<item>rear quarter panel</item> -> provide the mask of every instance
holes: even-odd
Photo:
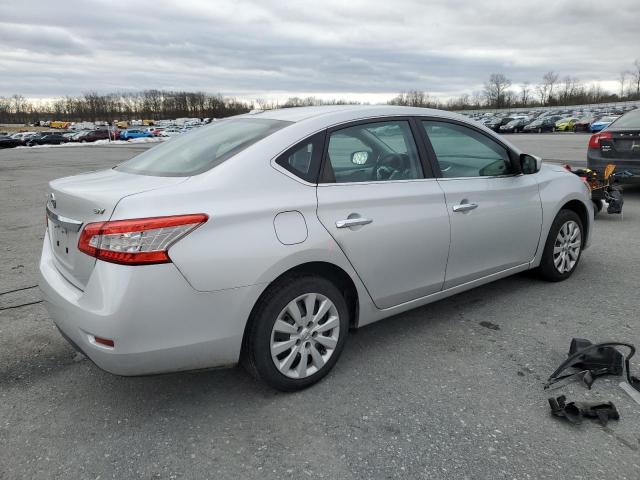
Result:
[[[361,295],[366,293],[355,272],[341,250],[317,219],[316,187],[302,183],[278,171],[270,165],[270,153],[249,149],[236,157],[203,174],[189,179],[180,186],[164,189],[156,194],[150,192],[127,197],[118,204],[112,219],[195,213],[206,213],[210,220],[169,248],[169,256],[191,286],[198,291],[215,291],[259,284],[266,286],[281,274],[294,267],[307,262],[329,262],[341,268],[352,278]],[[280,212],[299,211],[304,217],[308,233],[303,242],[286,245],[278,238],[274,224],[275,218]],[[263,156],[264,160],[256,161],[255,155]]]

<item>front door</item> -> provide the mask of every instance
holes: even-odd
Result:
[[[393,120],[358,124],[329,132],[323,170],[318,187],[318,217],[348,258],[377,306],[387,308],[442,290],[450,241],[449,222],[444,195],[436,179],[425,177],[409,122],[405,120]]]
[[[448,288],[530,262],[534,258],[540,237],[542,222],[542,209],[537,181],[533,175],[523,175],[518,173],[506,148],[498,142],[481,132],[459,124],[440,121],[423,121],[422,125],[432,146],[441,174],[438,181],[444,192],[451,223],[451,246],[444,288]]]

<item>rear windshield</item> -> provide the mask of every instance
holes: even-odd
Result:
[[[123,172],[146,175],[161,176],[189,176],[198,174],[208,170],[220,164],[251,145],[290,124],[289,122],[267,119],[248,118],[244,117],[223,120],[171,139],[165,143],[149,150],[119,165],[115,169]]]
[[[619,128],[640,128],[640,110],[636,110],[627,113],[618,119],[613,123],[612,127]]]

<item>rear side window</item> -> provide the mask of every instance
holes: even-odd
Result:
[[[635,128],[640,129],[640,110],[636,110],[627,113],[618,119],[613,123],[612,127],[619,128]]]
[[[117,166],[116,170],[137,174],[159,176],[189,176],[198,174],[208,170],[220,164],[260,140],[292,123],[278,120],[241,117],[225,120],[200,128],[182,136],[174,138],[135,157]]]
[[[317,181],[324,143],[324,133],[319,133],[301,142],[287,151],[276,159],[276,163],[299,178],[311,183],[316,183]]]

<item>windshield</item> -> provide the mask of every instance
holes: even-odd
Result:
[[[160,176],[190,176],[204,172],[220,164],[251,145],[291,123],[275,120],[242,117],[220,121],[176,138],[149,150],[115,167],[119,171],[136,174]]]
[[[633,111],[628,113],[616,120],[614,126],[617,128],[640,128],[640,111]]]

